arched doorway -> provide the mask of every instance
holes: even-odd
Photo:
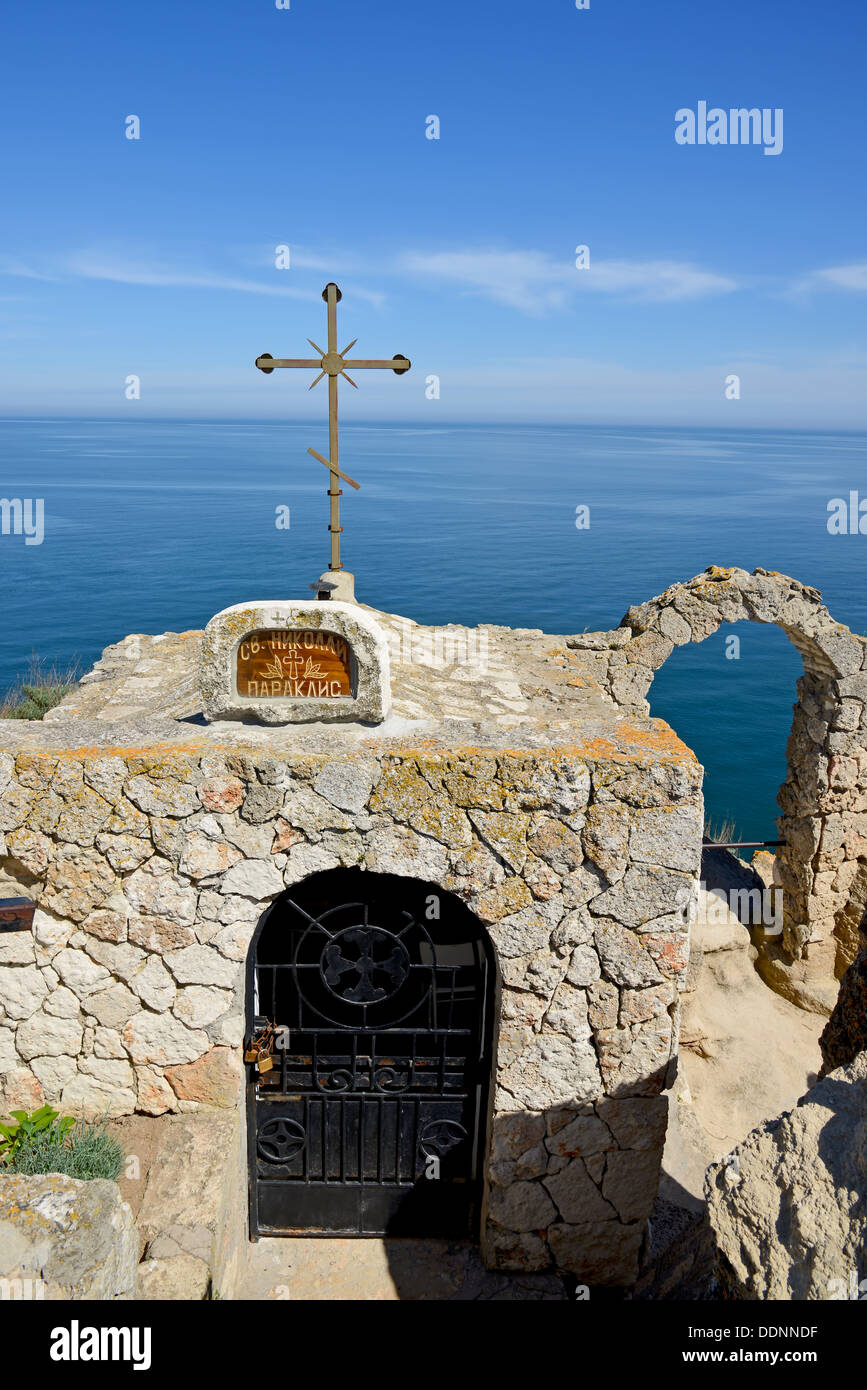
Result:
[[[250,1063],[247,1088],[251,1235],[475,1235],[478,1226],[494,1039],[495,961],[483,926],[459,900],[432,884],[354,869],[337,869],[313,875],[277,898],[264,916],[251,943],[247,981],[248,1039],[273,1024],[275,1043],[266,1071]]]
[[[775,989],[822,1013],[833,1006],[842,959],[834,937],[835,919],[848,902],[867,838],[867,748],[867,732],[861,723],[867,704],[867,640],[833,619],[817,591],[775,571],[711,567],[701,575],[669,587],[664,593],[628,610],[621,625],[633,634],[613,663],[612,694],[621,704],[647,694],[654,674],[677,646],[702,641],[725,623],[748,621],[777,624],[797,649],[803,662],[788,747],[786,779],[778,794],[780,847],[777,862],[783,894],[784,918],[779,954],[762,962],[762,972]]]

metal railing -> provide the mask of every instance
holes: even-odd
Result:
[[[728,842],[702,841],[702,848],[736,848],[745,847],[760,848],[779,847],[784,846],[787,842],[783,840],[766,841],[742,842]]]

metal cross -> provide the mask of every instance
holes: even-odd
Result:
[[[341,570],[340,549],[339,498],[342,494],[337,481],[342,478],[357,489],[361,486],[338,468],[338,379],[341,375],[357,390],[357,385],[345,369],[390,369],[400,376],[410,369],[410,360],[398,353],[390,360],[362,359],[346,359],[345,354],[355,345],[356,338],[340,353],[337,348],[337,304],[342,297],[339,287],[331,281],[321,293],[327,307],[328,348],[325,352],[311,339],[306,339],[320,356],[316,359],[278,359],[265,352],[256,359],[255,365],[267,375],[276,368],[317,368],[319,373],[311,384],[310,390],[327,374],[329,393],[329,459],[325,458],[312,449],[307,451],[330,469],[329,484],[331,549],[330,571]]]

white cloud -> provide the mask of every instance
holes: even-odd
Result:
[[[681,261],[592,260],[588,268],[578,269],[571,263],[562,263],[539,251],[506,251],[493,249],[405,254],[397,263],[398,268],[415,277],[450,281],[470,293],[484,296],[535,316],[565,307],[574,295],[585,291],[619,295],[644,301],[669,302],[732,292],[739,287],[735,280]]]
[[[793,283],[788,290],[790,295],[799,296],[828,289],[861,293],[867,292],[867,261],[845,265],[824,268],[807,273]]]
[[[73,275],[89,279],[106,280],[133,285],[219,289],[311,300],[317,298],[316,291],[278,283],[268,283],[225,275],[207,270],[194,270],[138,261],[132,257],[107,257],[93,251],[72,254],[66,261],[66,268]]]
[[[686,262],[662,261],[635,262],[618,260],[598,262],[585,272],[575,272],[580,275],[587,275],[587,288],[610,293],[628,293],[643,299],[658,301],[692,299],[713,295],[730,293],[739,288],[738,282],[729,277],[705,270]]]
[[[285,281],[293,271],[273,271],[270,281],[232,275],[210,269],[175,265],[126,252],[92,249],[72,253],[55,266],[51,275],[27,265],[17,259],[0,257],[0,274],[46,281],[70,277],[150,287],[197,288],[282,297],[314,302],[320,299],[321,287],[302,287]],[[327,258],[292,252],[292,269],[307,271],[315,270],[332,275],[339,273]],[[353,286],[354,296],[379,308],[386,297],[380,292]]]
[[[814,273],[814,279],[840,289],[867,292],[867,262],[823,269]]]
[[[32,268],[16,258],[4,256],[0,256],[0,275],[40,280],[51,280],[53,277]]]

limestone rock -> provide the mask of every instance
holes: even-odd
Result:
[[[77,1071],[77,1063],[75,1057],[67,1055],[33,1057],[30,1062],[30,1066],[42,1087],[44,1100],[53,1103],[59,1100],[65,1087],[71,1082]]]
[[[282,891],[284,885],[281,873],[270,860],[252,860],[241,861],[227,871],[223,877],[220,893],[244,896],[258,901],[262,901],[274,896]]]
[[[154,955],[148,958],[147,963],[129,978],[129,985],[133,992],[150,1008],[156,1012],[162,1012],[171,1006],[175,998],[176,988],[174,981],[158,957]]]
[[[211,1024],[227,1012],[231,1005],[233,997],[231,991],[195,985],[191,985],[180,990],[173,1007],[174,1013],[190,1028],[204,1028]]]
[[[615,921],[600,920],[595,927],[594,937],[603,971],[611,981],[621,986],[636,988],[652,985],[661,981],[662,977],[653,959],[645,948],[640,937]]]
[[[20,967],[7,966],[0,970],[0,1004],[10,1019],[20,1020],[29,1018],[40,1006],[48,992],[48,986],[42,972],[34,964]]]
[[[19,1060],[15,1045],[15,1033],[13,1029],[6,1027],[0,1027],[0,1075],[13,1070],[18,1066]]]
[[[858,1280],[867,1277],[867,1214],[863,1195],[867,1186],[867,1052],[861,1052],[851,1064],[831,1072],[802,1097],[795,1109],[755,1128],[727,1159],[708,1168],[705,1188],[710,1222],[718,1251],[720,1278],[733,1297],[754,1300],[826,1300],[848,1297],[850,1275],[854,1271]]]
[[[139,775],[129,779],[125,788],[126,795],[141,811],[150,815],[183,817],[192,814],[198,807],[198,798],[194,787],[168,778],[160,779],[145,775]]]
[[[564,1223],[553,1225],[548,1232],[548,1241],[556,1266],[574,1273],[580,1281],[589,1285],[620,1287],[633,1284],[638,1272],[638,1257],[645,1229],[643,1221],[625,1225],[615,1220],[575,1224]]]
[[[207,1298],[210,1287],[211,1277],[209,1267],[204,1260],[185,1253],[177,1253],[167,1258],[148,1258],[141,1263],[137,1271],[136,1298],[143,1301],[201,1301]]]
[[[135,1063],[170,1065],[193,1061],[204,1053],[208,1045],[207,1035],[202,1031],[189,1029],[171,1014],[155,1014],[142,1012],[133,1016],[122,1032],[123,1041]]]
[[[181,949],[195,943],[196,937],[192,925],[182,924],[159,917],[144,916],[131,918],[129,922],[129,939],[149,951],[159,954]]]
[[[187,1065],[167,1068],[164,1076],[179,1099],[226,1107],[233,1105],[243,1092],[243,1071],[238,1050],[224,1047],[214,1047],[202,1057]]]
[[[443,881],[448,873],[448,859],[445,847],[441,844],[400,825],[387,825],[376,829],[370,838],[365,866],[372,872],[390,873],[406,877],[415,877],[434,882]]]
[[[589,945],[579,945],[573,950],[569,967],[566,978],[574,985],[585,988],[592,985],[600,978],[601,970],[599,958],[595,949]]]
[[[622,1222],[643,1221],[649,1216],[657,1195],[660,1173],[660,1154],[658,1149],[616,1151],[607,1155],[602,1190],[604,1197],[615,1209]]]
[[[126,915],[107,909],[92,912],[82,924],[82,928],[87,934],[108,942],[118,943],[126,940],[128,925]]]
[[[615,1207],[604,1198],[597,1185],[588,1174],[587,1168],[582,1158],[576,1156],[563,1170],[545,1179],[544,1185],[556,1204],[561,1219],[573,1224],[612,1220],[617,1214]]]
[[[594,912],[614,919],[624,925],[634,929],[670,913],[675,904],[686,901],[684,894],[688,894],[692,882],[686,874],[642,864],[631,864],[621,881],[592,900],[592,908]]]
[[[196,894],[194,890],[178,882],[175,877],[170,863],[155,856],[145,866],[131,874],[125,881],[123,887],[124,894],[136,914],[145,914],[188,926],[195,920],[196,908]]]
[[[654,1020],[654,1027],[604,1029],[595,1032],[595,1042],[606,1093],[619,1097],[634,1095],[649,1096],[659,1094],[666,1084],[669,1058],[671,1054],[672,1030],[670,1020]]]
[[[568,1119],[569,1112],[564,1112],[567,1123],[556,1128],[545,1141],[548,1151],[552,1154],[571,1158],[580,1155],[595,1154],[614,1148],[614,1142],[608,1127],[595,1113],[580,1114],[573,1119]]]
[[[239,965],[234,961],[228,960],[216,950],[204,945],[192,945],[179,951],[171,952],[165,957],[166,964],[179,984],[192,984],[225,988],[231,988],[236,984],[239,974]]]
[[[52,856],[47,871],[45,892],[42,897],[41,906],[51,911],[56,917],[82,921],[95,909],[103,906],[115,887],[117,882],[113,869],[96,850],[75,845],[61,845]]]
[[[666,1133],[669,1103],[666,1096],[654,1097],[636,1097],[621,1099],[606,1099],[599,1104],[598,1109],[600,1116],[611,1133],[620,1149],[660,1149]]]
[[[164,1139],[158,1162],[152,1165],[138,1217],[139,1230],[146,1244],[145,1256],[158,1253],[168,1261],[188,1254],[205,1263],[218,1280],[235,1241],[243,1241],[243,1219],[236,1195],[246,1187],[246,1165],[239,1113],[234,1110],[210,1110],[206,1115],[188,1115],[165,1122]]]
[[[150,1067],[140,1066],[136,1068],[137,1094],[137,1110],[149,1115],[158,1116],[174,1109],[176,1105],[176,1097],[161,1073]]]
[[[187,839],[182,852],[179,866],[182,873],[195,880],[213,877],[222,874],[242,858],[241,851],[231,844],[209,838],[202,834],[191,834]]]
[[[541,1034],[535,1036],[514,1063],[505,1069],[500,1079],[501,1085],[513,1098],[512,1108],[520,1107],[535,1110],[544,1110],[553,1105],[561,1105],[599,1095],[602,1087],[596,1053],[591,1042],[575,1043],[557,1034],[549,1036]]]
[[[626,807],[618,803],[597,803],[588,808],[586,821],[582,834],[582,838],[587,857],[601,869],[611,884],[622,876],[628,860],[627,851],[629,840],[629,814]]]
[[[496,1186],[491,1191],[488,1210],[491,1220],[513,1232],[536,1231],[543,1230],[558,1218],[556,1209],[548,1194],[539,1182],[512,1182],[507,1188]]]
[[[28,1112],[38,1108],[44,1101],[43,1089],[37,1077],[29,1070],[22,1067],[15,1067],[2,1074],[2,1086],[0,1086],[0,1114],[7,1115],[15,1109],[22,1109]]]
[[[696,872],[700,863],[700,845],[703,829],[701,808],[697,806],[663,806],[638,810],[634,815],[629,844],[630,857],[634,862],[650,864],[665,868]]]
[[[66,945],[73,930],[71,923],[60,920],[38,907],[34,914],[33,926],[35,942],[46,950],[53,953],[62,946]]]
[[[344,811],[356,813],[362,811],[369,799],[371,792],[379,774],[378,764],[372,760],[327,762],[319,772],[313,784],[316,793]]]
[[[57,1017],[47,1013],[37,1011],[19,1026],[16,1036],[16,1046],[20,1056],[28,1061],[37,1056],[76,1056],[80,1049],[82,1037],[82,1025],[77,1019]]]
[[[109,1029],[119,1029],[141,1008],[137,998],[125,985],[115,980],[108,988],[101,990],[87,996],[83,1002],[86,1013],[96,1019],[102,1027]]]
[[[214,812],[230,812],[240,807],[244,798],[244,785],[239,779],[211,777],[207,779],[198,786],[197,793],[204,809]]]
[[[521,900],[526,891],[521,879],[513,878],[505,882],[510,885],[519,885],[524,891],[517,899],[520,910],[503,914],[489,930],[500,958],[523,956],[547,947],[553,931],[562,915],[562,898],[558,904],[554,899],[542,904],[533,903],[523,906]],[[482,899],[490,912],[493,899],[493,894],[485,894]],[[504,883],[503,888],[505,895],[506,887]]]
[[[80,1071],[63,1089],[60,1102],[65,1111],[95,1119],[105,1115],[123,1115],[131,1113],[135,1107],[135,1094],[131,1086],[118,1086],[117,1074],[106,1076],[92,1076]]]
[[[29,933],[21,931],[0,934],[0,969],[8,965],[26,965],[35,963],[36,957],[34,937]]]
[[[58,1174],[0,1177],[0,1275],[5,1279],[43,1279],[46,1300],[131,1299],[134,1295],[139,1246],[130,1206],[121,1200],[117,1184],[104,1180],[81,1181]]]
[[[845,973],[841,982],[837,1002],[820,1039],[823,1062],[821,1072],[823,1076],[836,1068],[847,1065],[867,1049],[867,948],[863,948]]]
[[[113,981],[110,972],[83,951],[67,947],[54,956],[52,961],[53,967],[58,973],[66,986],[81,1000],[107,987]]]

